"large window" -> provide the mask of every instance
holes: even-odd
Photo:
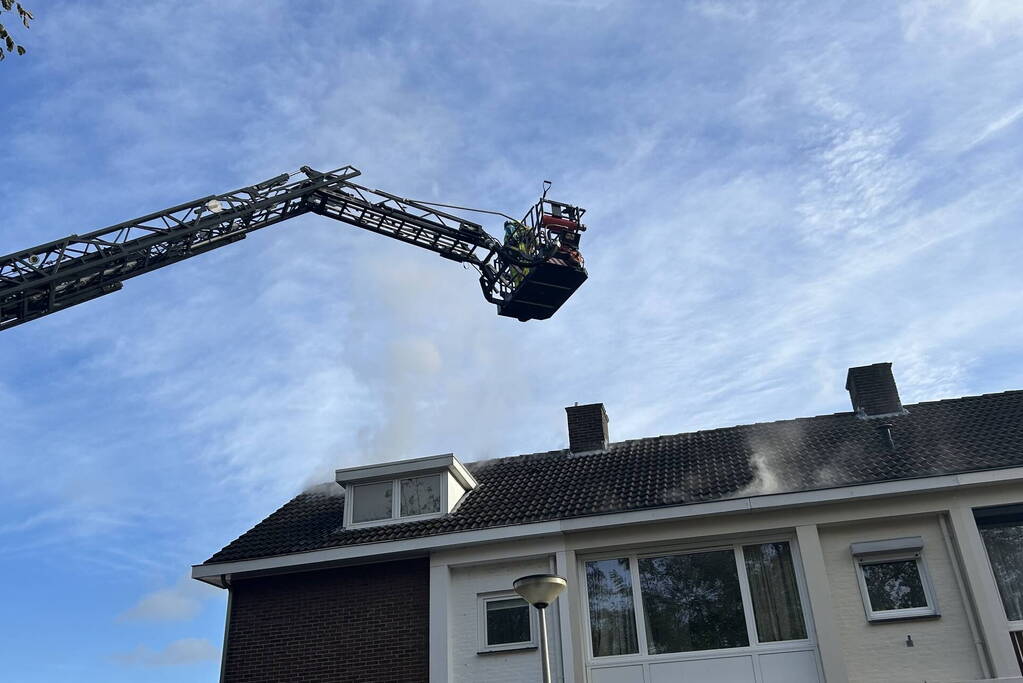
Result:
[[[683,652],[745,646],[749,644],[734,552],[728,550],[639,558],[641,591],[649,653]]]
[[[636,654],[658,655],[746,647],[763,643],[807,639],[807,629],[790,546],[787,540],[680,552],[625,555],[585,562],[592,654],[596,657]]]
[[[1001,596],[1007,619],[1013,622],[1020,622],[1013,626],[1023,625],[1023,504],[1005,507],[981,509],[975,512],[979,530],[986,547],[992,570]]]

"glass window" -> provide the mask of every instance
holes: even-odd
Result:
[[[592,656],[640,655],[654,657],[804,640],[810,638],[790,541],[737,545],[713,549],[644,556],[633,554],[626,557],[585,562]],[[743,571],[750,590],[743,588]]]
[[[392,516],[393,481],[387,481],[353,486],[352,521],[356,523],[388,519]]]
[[[440,475],[428,475],[419,477],[400,480],[400,492],[401,500],[400,513],[402,517],[441,512],[441,484]]]
[[[520,598],[487,600],[485,609],[486,629],[485,642],[487,646],[532,643],[532,637],[530,623],[529,606],[527,602]]]
[[[1009,508],[991,508],[977,512],[977,522],[981,536],[985,544],[990,562],[1002,600],[1007,618],[1011,621],[1023,621],[1023,510],[1020,505]]]
[[[747,646],[749,642],[742,601],[734,549],[639,559],[639,570],[649,654],[693,651]]]
[[[980,530],[980,536],[984,541],[994,578],[1006,610],[1006,617],[1011,622],[1023,622],[1023,505],[1012,505],[1005,507],[992,507],[976,510],[977,526]]]
[[[862,564],[861,568],[872,612],[925,608],[929,606],[916,559],[901,560]]]
[[[807,639],[807,634],[789,544],[783,541],[742,547],[750,589],[759,642],[770,642]]]
[[[638,646],[629,559],[621,558],[586,562],[586,579],[593,655],[597,657],[638,653]]]

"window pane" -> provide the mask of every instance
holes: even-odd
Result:
[[[401,516],[407,516],[440,512],[440,475],[430,475],[401,480],[400,484],[401,496]]]
[[[1023,620],[1023,525],[1016,523],[1009,523],[996,526],[980,526],[980,532],[985,544],[1006,613],[1007,618],[1014,621]]]
[[[593,656],[605,656],[638,653],[638,646],[629,562],[626,558],[586,562],[586,571]]]
[[[529,606],[524,599],[517,598],[494,600],[486,602],[486,632],[488,645],[496,645],[529,642],[531,641],[529,618]]]
[[[789,546],[788,542],[777,542],[743,547],[746,570],[749,581],[758,636],[760,642],[806,639],[807,635]]]
[[[928,606],[916,560],[902,560],[898,561],[863,565],[862,568],[872,611],[880,611],[905,609]]]
[[[749,640],[744,615],[734,550],[727,550],[640,559],[640,579],[648,642],[649,654],[748,646]]]
[[[353,504],[352,517],[354,522],[364,522],[391,518],[391,502],[393,485],[391,481],[353,486]]]

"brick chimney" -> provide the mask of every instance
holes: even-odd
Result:
[[[576,453],[602,450],[606,448],[609,440],[608,431],[608,418],[602,402],[584,405],[577,405],[566,408],[570,451]]]
[[[891,369],[891,363],[877,363],[872,365],[849,368],[847,377],[846,388],[849,392],[853,408],[859,418],[865,419],[905,414]]]

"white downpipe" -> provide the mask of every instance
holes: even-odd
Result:
[[[938,518],[944,542],[949,556],[958,590],[963,599],[968,625],[978,656],[984,678],[988,679],[992,678],[991,670],[992,668],[986,646],[981,636],[976,622],[975,607],[975,601],[966,586],[962,574],[962,569],[960,563],[960,555],[952,539],[945,514],[939,514]]]

